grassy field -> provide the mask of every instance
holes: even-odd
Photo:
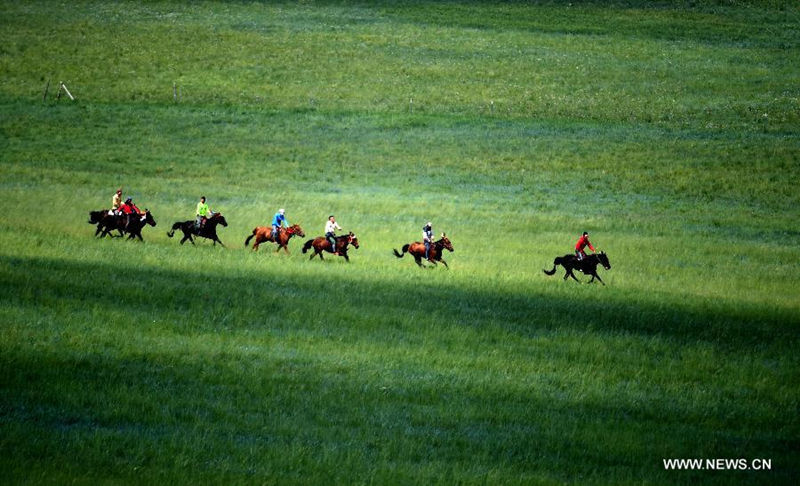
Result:
[[[793,2],[177,2],[0,2],[0,390],[0,470],[5,484],[790,484],[800,477],[800,227],[800,8]],[[320,235],[329,213],[362,242],[350,260],[309,261],[293,239],[290,256],[242,246],[253,227],[267,224],[279,206],[312,237]],[[93,238],[87,211],[107,207],[118,186],[153,213],[158,225],[143,231],[145,243]],[[600,272],[607,286],[578,284],[542,274],[586,230],[611,259],[612,270]],[[180,245],[165,234],[174,222],[191,219],[200,194],[231,223],[219,233],[227,247]],[[451,268],[419,269],[409,257],[397,260],[391,250],[417,239],[426,220],[449,235],[456,251],[445,256]],[[668,458],[771,459],[771,470],[673,471],[663,467]],[[54,98],[62,80],[77,100]]]

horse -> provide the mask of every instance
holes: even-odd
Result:
[[[260,244],[264,242],[276,242],[278,246],[275,252],[279,252],[282,247],[288,255],[288,243],[292,236],[296,235],[301,237],[305,237],[305,234],[302,229],[297,223],[287,228],[281,227],[279,230],[278,239],[277,243],[272,236],[272,227],[263,226],[254,228],[251,235],[247,237],[243,245],[247,247],[251,239],[255,237],[255,241],[252,250],[257,251]]]
[[[111,231],[118,230],[121,237],[124,231],[128,233],[128,239],[134,239],[138,237],[140,241],[143,241],[141,231],[145,225],[156,226],[156,222],[153,217],[151,212],[147,208],[142,215],[130,215],[130,217],[122,216],[118,217],[111,215],[107,215],[98,225],[98,230],[102,229],[101,237],[109,235]]]
[[[119,226],[114,224],[113,219],[116,217],[112,214],[109,214],[110,210],[105,209],[94,211],[89,211],[89,219],[86,223],[96,225],[95,237],[96,237],[102,233],[105,226]],[[118,227],[117,229],[120,237],[124,235],[124,230]],[[102,235],[104,236],[107,234],[113,237],[109,232]]]
[[[303,254],[307,253],[309,249],[313,247],[315,252],[310,256],[310,260],[314,258],[314,256],[319,255],[320,259],[324,260],[322,252],[327,251],[333,253],[330,242],[323,236],[322,236],[306,241],[302,249]],[[359,247],[359,243],[357,237],[351,232],[347,235],[345,235],[334,237],[335,241],[336,251],[339,255],[344,257],[347,262],[349,262],[349,257],[347,253],[347,248],[351,243],[357,250]]]
[[[103,209],[95,211],[89,211],[89,217],[88,224],[98,224],[103,221],[104,217],[109,215],[110,210],[106,209]]]
[[[194,245],[195,244],[193,236],[211,239],[215,246],[218,241],[221,246],[225,246],[217,235],[216,230],[217,225],[221,224],[224,228],[229,225],[221,213],[215,213],[212,217],[208,218],[203,226],[198,229],[195,226],[196,221],[192,220],[174,223],[172,227],[171,231],[167,232],[167,236],[172,238],[176,230],[180,229],[184,235],[180,242],[181,245],[188,240]]]
[[[577,270],[587,275],[591,275],[592,279],[588,283],[594,282],[595,278],[604,285],[605,284],[597,273],[597,266],[601,265],[607,270],[611,269],[608,257],[605,252],[588,255],[579,261],[575,254],[568,254],[562,257],[555,257],[554,264],[552,271],[542,270],[545,274],[551,276],[555,274],[557,265],[562,265],[565,270],[564,280],[571,276],[575,281],[579,282],[572,270]]]
[[[429,259],[435,266],[437,261],[442,262],[448,270],[449,267],[445,260],[442,259],[443,250],[446,249],[453,253],[453,247],[449,239],[447,238],[445,233],[442,233],[441,238],[433,243],[429,251]],[[402,247],[402,254],[393,248],[394,255],[401,259],[407,252],[412,255],[419,266],[423,268],[422,260],[425,255],[425,247],[423,242],[413,242]]]
[[[125,229],[129,234],[128,239],[135,239],[137,236],[141,242],[143,240],[141,233],[142,230],[146,224],[155,227],[156,223],[150,211],[146,209],[145,210],[144,216],[140,218],[131,218]]]

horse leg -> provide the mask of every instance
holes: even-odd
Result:
[[[566,275],[565,276],[565,281],[567,277],[567,276],[568,274],[568,276],[572,277],[572,279],[579,283],[581,283],[576,277],[572,271],[572,269],[568,269],[570,270],[567,270],[567,275]]]
[[[443,263],[446,268],[449,269],[449,267],[445,260],[444,259],[440,259],[441,263]]]
[[[339,254],[344,257],[347,262],[349,263],[349,257],[346,250],[343,252]]]
[[[226,247],[225,246],[221,240],[217,237],[215,237],[215,242],[219,242],[219,243],[222,247]]]
[[[598,282],[599,280],[601,284],[605,286],[605,284],[600,277],[599,274],[594,273],[593,275],[592,282],[596,276]]]
[[[424,265],[422,264],[421,257],[417,255],[413,255],[415,259],[416,264],[420,267],[423,267],[424,269]]]

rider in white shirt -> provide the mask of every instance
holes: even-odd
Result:
[[[326,223],[325,228],[325,237],[331,244],[331,249],[333,253],[336,253],[336,247],[335,232],[337,229],[339,230],[343,229],[337,224],[333,215],[330,215]]]

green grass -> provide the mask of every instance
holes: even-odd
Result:
[[[790,2],[533,3],[453,2],[122,3],[117,2],[0,4],[0,201],[0,471],[13,484],[115,483],[218,484],[791,484],[798,475],[800,279],[796,222],[800,221],[799,9]],[[309,261],[292,239],[290,255],[244,250],[242,243],[254,226],[266,224],[279,206],[312,237],[331,213],[362,242],[350,260]],[[93,239],[86,212],[106,206],[119,185],[159,222],[143,231],[146,243]],[[610,256],[612,271],[600,271],[608,286],[577,284],[541,274],[586,229]],[[227,248],[181,246],[165,234],[173,222],[190,219],[200,194],[231,223],[219,233]],[[445,256],[452,269],[419,270],[409,257],[398,261],[390,250],[419,239],[420,227],[429,219],[452,239],[456,252]],[[664,471],[664,458],[772,458],[772,471]],[[64,80],[78,101],[54,100],[57,82]],[[182,86],[180,102],[172,100],[172,83]]]

